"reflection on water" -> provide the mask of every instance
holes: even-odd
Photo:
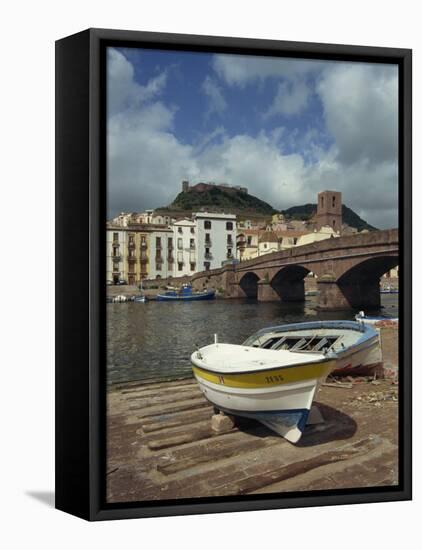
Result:
[[[304,321],[335,319],[353,319],[356,312],[352,311],[332,312],[321,312],[316,309],[317,297],[309,297],[305,303],[260,303],[254,300],[217,300],[206,302],[162,302],[107,304],[107,374],[109,383],[136,380],[145,380],[178,377],[191,374],[190,356],[196,347],[201,347],[212,342],[214,333],[218,333],[219,342],[240,343],[257,330],[271,325]],[[391,316],[398,316],[398,295],[381,295],[383,308],[378,312],[370,312]]]

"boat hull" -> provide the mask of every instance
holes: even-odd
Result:
[[[193,371],[200,388],[207,400],[219,409],[229,414],[250,418],[257,420],[288,440],[293,443],[299,441],[305,427],[315,394],[319,385],[326,377],[333,368],[333,361],[324,361],[319,363],[290,367],[283,367],[260,372],[237,374],[215,373],[199,368],[193,364]]]
[[[336,365],[332,373],[334,376],[357,375],[371,375],[382,367],[382,355],[378,336],[374,336],[371,340],[364,342],[360,345],[351,348],[341,354],[339,353],[337,358]]]
[[[162,295],[158,294],[156,298],[157,301],[194,301],[211,300],[215,298],[215,294],[214,290],[209,292],[187,295]]]

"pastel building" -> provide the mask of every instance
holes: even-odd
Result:
[[[197,262],[196,271],[200,271],[220,268],[224,260],[236,259],[236,237],[237,233],[236,224],[236,215],[232,214],[200,212],[196,212],[192,217],[196,225],[196,232]]]
[[[149,270],[149,236],[147,231],[139,231],[131,230],[125,227],[113,226],[108,226],[106,232],[106,280],[110,283],[116,283],[120,281],[124,281],[128,284],[132,285],[137,284],[148,276]]]
[[[176,222],[172,225],[174,246],[175,259],[173,271],[173,276],[177,277],[187,275],[191,275],[197,271],[198,271],[197,254],[197,230],[195,221],[188,219],[183,219]]]

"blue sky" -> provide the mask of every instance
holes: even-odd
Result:
[[[343,191],[343,201],[369,222],[379,227],[397,227],[397,67],[388,65],[364,64],[151,50],[109,48],[108,53],[108,190],[109,217],[121,211],[139,211],[169,204],[180,190],[182,180],[226,182],[233,185],[247,186],[252,193],[280,209],[306,202],[314,202],[319,189],[333,189]]]

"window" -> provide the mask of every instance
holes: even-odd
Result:
[[[113,261],[113,271],[115,272],[119,271],[119,265],[118,263],[114,263]]]
[[[263,249],[267,249],[267,243],[264,243],[263,247],[265,248]]]
[[[227,236],[227,244],[231,244],[233,243],[232,239],[232,235],[230,234],[228,235]]]
[[[209,248],[205,248],[205,253],[206,257],[208,255],[210,255],[210,249]]]
[[[335,225],[335,221],[333,218],[333,225],[332,223],[334,229]]]
[[[335,207],[335,196],[333,196],[332,199],[332,207]]]
[[[247,239],[247,244],[250,245],[252,244],[252,236],[248,236]]]
[[[211,229],[211,221],[209,220],[205,220],[204,223],[204,228],[207,229]]]
[[[156,237],[156,247],[157,249],[161,249],[161,237]]]
[[[194,262],[191,262],[190,265],[190,269],[191,271],[195,271],[196,265]]]
[[[195,241],[192,237],[190,240],[190,248],[193,249],[195,248]]]
[[[190,229],[190,233],[193,234],[195,233],[194,227],[191,227]]]
[[[207,233],[205,235],[205,243],[209,245],[211,244],[211,240],[210,235],[211,234]]]
[[[296,245],[298,240],[297,238],[293,238],[293,244]]]
[[[162,265],[161,263],[157,262],[156,265],[156,271],[161,271]]]
[[[183,263],[179,262],[178,265],[178,271],[182,271],[183,269]]]
[[[133,235],[129,235],[129,244],[132,245],[134,244],[134,237]]]
[[[204,262],[204,268],[206,271],[210,270],[210,262]]]
[[[227,257],[230,258],[232,257],[232,249],[230,248],[228,248],[227,253]]]
[[[114,242],[118,242],[119,240],[118,233],[113,233],[113,240]]]
[[[172,249],[173,247],[173,240],[170,236],[168,239],[168,249]]]
[[[183,249],[183,240],[182,238],[178,238],[177,243],[178,249],[181,250]]]
[[[233,230],[233,222],[226,222],[226,230],[231,230],[229,231]]]
[[[178,233],[182,234],[183,232],[183,231],[182,227],[179,227],[178,229]]]
[[[324,198],[325,197],[321,196],[321,207],[324,207]]]

